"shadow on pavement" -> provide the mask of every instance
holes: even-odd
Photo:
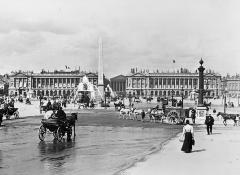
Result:
[[[202,152],[207,150],[205,149],[200,149],[198,150],[193,150],[192,153],[197,152]]]

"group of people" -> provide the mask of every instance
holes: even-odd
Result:
[[[2,122],[3,116],[4,115],[13,115],[11,114],[17,110],[17,108],[14,108],[14,103],[15,103],[14,99],[9,99],[11,100],[5,99],[1,100],[0,101],[1,101],[0,106],[0,127]]]
[[[57,119],[61,121],[65,121],[66,119],[66,114],[63,109],[64,108],[60,107],[58,108],[53,110],[49,110],[45,113],[44,118],[44,119],[48,119],[52,118],[53,119]]]
[[[65,99],[53,99],[55,100],[51,99],[53,100],[50,99],[46,100],[46,99],[43,101],[41,101],[41,106],[42,106],[44,111],[54,110],[58,110],[61,106],[62,107],[66,108],[67,106],[67,100]]]

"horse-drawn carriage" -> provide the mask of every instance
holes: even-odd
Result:
[[[39,138],[42,142],[44,140],[47,132],[47,130],[51,132],[53,134],[54,138],[58,140],[60,142],[62,141],[63,137],[66,133],[67,134],[67,138],[68,140],[71,139],[72,133],[74,130],[74,137],[75,135],[75,122],[77,119],[77,113],[71,113],[71,115],[67,115],[65,121],[59,120],[55,118],[44,119],[43,118],[41,122],[42,124],[39,129]]]
[[[167,123],[178,124],[183,124],[185,120],[185,118],[189,117],[189,112],[193,109],[191,108],[182,108],[169,106],[165,106],[161,108],[157,107],[149,109],[147,113],[149,114],[150,121],[154,121],[155,122],[159,121],[163,123],[165,120]]]
[[[150,121],[156,122],[161,121],[159,122],[163,122],[164,118],[165,118],[164,113],[162,109],[154,108],[152,108],[148,111],[149,115]]]
[[[5,116],[8,121],[11,117],[12,116],[14,116],[15,119],[18,119],[19,117],[19,113],[18,108],[10,107],[6,107],[8,108],[4,108],[0,109],[0,113],[4,116]]]
[[[168,123],[179,124],[183,124],[185,120],[185,118],[189,117],[189,112],[191,109],[192,108],[188,108],[172,107],[166,107],[165,111],[165,115],[168,122]]]

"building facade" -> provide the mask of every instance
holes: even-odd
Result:
[[[8,95],[9,83],[9,79],[8,75],[5,75],[1,76],[0,74],[0,96]]]
[[[182,92],[185,97],[190,95],[190,92],[197,91],[199,84],[198,80],[198,76],[199,76],[197,72],[193,73],[187,71],[183,72],[172,73],[166,72],[167,73],[152,72],[154,73],[146,72],[140,72],[130,71],[132,72],[126,76],[126,92],[136,96],[171,96],[173,92],[173,96],[181,96]],[[208,96],[215,97],[221,95],[221,75],[214,73],[206,73],[204,76],[205,85],[204,89],[207,90],[205,95]]]
[[[59,71],[49,72],[43,71],[40,73],[27,72],[23,72],[19,71],[21,72],[16,72],[11,74],[10,76],[9,91],[9,95],[16,95],[14,96],[21,95],[25,96],[29,93],[31,93],[33,97],[40,96],[58,96],[71,95],[77,86],[82,80],[84,76],[87,76],[89,81],[90,82],[97,87],[98,77],[97,73],[74,71]]]
[[[119,75],[110,79],[110,85],[112,89],[116,94],[121,96],[121,95],[125,96],[126,94],[126,76],[122,75]]]
[[[240,95],[240,75],[231,76],[227,75],[229,76],[223,77],[222,82],[222,91],[227,93],[229,97],[239,97]]]

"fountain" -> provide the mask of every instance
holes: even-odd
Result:
[[[87,77],[88,76],[84,76],[82,82],[80,82],[75,91],[74,95],[75,97],[73,98],[78,99],[82,102],[85,103],[86,101],[90,101],[92,100],[98,102],[100,98],[101,101],[103,95],[100,92],[96,85],[94,85],[91,83],[89,81]]]
[[[112,89],[108,83],[107,88],[109,92],[110,90],[110,96],[114,98],[115,96],[115,95]]]

